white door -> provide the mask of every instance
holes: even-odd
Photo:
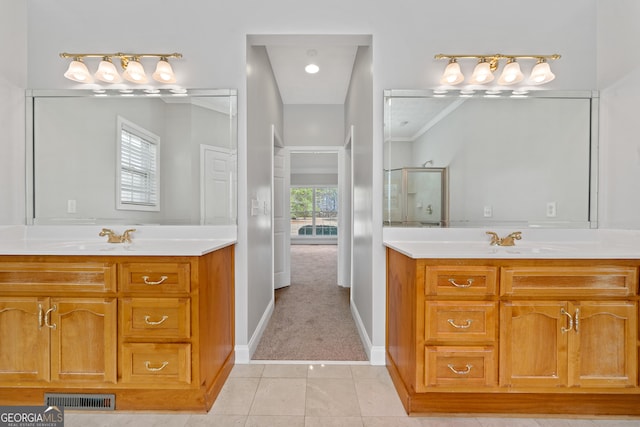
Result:
[[[235,152],[228,149],[202,144],[200,149],[201,177],[200,197],[201,201],[201,225],[223,225],[235,223],[236,211],[236,204],[234,198],[234,187],[236,183],[234,182]]]
[[[274,289],[278,289],[290,285],[290,198],[289,194],[290,180],[289,168],[290,160],[288,149],[274,146],[273,171],[273,201],[272,199],[273,249]]]

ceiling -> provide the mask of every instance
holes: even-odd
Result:
[[[305,43],[266,44],[266,48],[274,75],[279,88],[281,97],[284,104],[344,104],[350,81],[357,49],[357,45],[335,44],[312,40]],[[315,74],[307,74],[303,68],[312,62],[319,66],[320,70]]]

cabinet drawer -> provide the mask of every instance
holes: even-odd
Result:
[[[49,294],[58,292],[91,293],[116,292],[116,264],[107,262],[0,262],[0,292],[4,293],[32,291],[45,292]]]
[[[122,333],[125,338],[153,338],[186,339],[190,338],[190,300],[186,298],[123,298],[121,305],[121,311]]]
[[[440,296],[456,296],[460,297],[479,296],[495,295],[497,286],[497,267],[471,266],[427,266],[425,273],[425,291],[426,295]]]
[[[167,294],[180,294],[189,293],[190,289],[190,263],[122,263],[120,273],[120,283],[124,292]]]
[[[425,385],[430,386],[492,386],[497,385],[497,367],[494,347],[427,347],[425,354]]]
[[[541,267],[501,267],[501,295],[512,296],[529,296],[546,298],[550,297],[577,298],[602,296],[609,297],[625,297],[635,295],[637,290],[638,273],[636,267],[621,267],[557,266]]]
[[[485,342],[490,343],[496,340],[497,332],[497,307],[495,303],[489,302],[459,302],[426,302],[425,313],[425,340],[430,341],[461,341],[461,343],[472,342]]]
[[[122,353],[122,383],[182,384],[191,384],[191,344],[160,344],[124,343]]]

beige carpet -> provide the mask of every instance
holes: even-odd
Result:
[[[337,283],[337,245],[291,245],[291,286],[276,290],[274,313],[253,356],[253,360],[303,360],[326,361],[359,361],[368,360],[356,328],[349,306],[350,289],[339,287]]]

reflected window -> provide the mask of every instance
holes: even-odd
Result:
[[[337,187],[327,187],[307,186],[305,187],[291,187],[290,194],[291,234],[292,238],[297,237],[305,238],[310,237],[336,237],[338,232],[337,222],[338,212],[338,192]]]
[[[160,137],[145,129],[121,117],[118,117],[118,135],[117,190],[117,209],[128,210],[160,211],[159,198],[159,165]]]

